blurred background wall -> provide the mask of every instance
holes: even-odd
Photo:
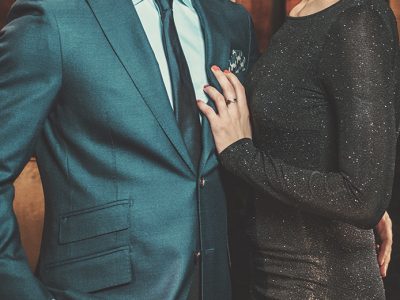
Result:
[[[27,165],[15,184],[16,190],[16,197],[14,203],[15,211],[20,224],[21,238],[27,253],[31,266],[35,267],[39,252],[42,228],[43,228],[44,199],[40,181],[40,178],[34,158]],[[259,42],[260,48],[264,52],[267,48],[269,39],[273,33],[277,30],[284,20],[285,16],[300,0],[238,0],[235,1],[245,6],[248,11],[252,14]],[[5,23],[7,13],[14,0],[0,0],[0,29]],[[392,210],[392,216],[395,222],[395,232],[400,233],[400,219],[399,199],[395,199],[398,201],[393,201]],[[400,269],[400,261],[398,249],[400,245],[396,244],[394,256],[395,262],[392,266],[392,273],[399,273]],[[400,29],[400,0],[390,0],[392,6],[399,20],[399,31]],[[400,197],[400,182],[394,185],[398,188],[395,192],[395,197]],[[400,278],[396,277],[392,279],[394,285],[400,286]]]

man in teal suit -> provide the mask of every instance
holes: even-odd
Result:
[[[207,101],[201,89],[206,84],[218,85],[210,70],[212,64],[231,70],[243,81],[257,56],[251,20],[243,8],[226,0],[176,0],[167,2],[160,0],[18,0],[11,10],[8,24],[0,34],[0,299],[13,300],[72,299],[76,300],[103,299],[184,300],[189,299],[220,300],[231,299],[227,239],[226,203],[212,137],[207,119],[192,114],[196,98]],[[20,242],[17,223],[11,206],[14,195],[13,183],[32,154],[37,157],[45,194],[45,223],[39,264],[35,274],[30,271]],[[185,103],[180,95],[190,95]],[[173,5],[174,19],[171,12],[167,5]]]

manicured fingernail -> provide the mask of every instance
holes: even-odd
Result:
[[[218,66],[214,65],[213,67],[212,65],[212,70],[215,71],[220,71],[221,70]]]
[[[232,72],[229,70],[224,70],[225,75],[226,74],[230,74]]]
[[[204,85],[203,89],[205,89],[209,87],[211,85],[207,84],[205,85]]]

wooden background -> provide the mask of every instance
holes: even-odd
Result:
[[[34,160],[31,160],[15,183],[16,191],[16,197],[14,203],[15,211],[20,224],[21,238],[28,255],[30,265],[34,267],[38,257],[40,245],[41,234],[43,226],[44,199],[40,181],[40,177]],[[262,0],[236,0],[247,8],[253,16],[254,21],[261,49],[265,50],[271,35],[282,23],[285,15],[291,8],[299,2],[299,0]],[[13,1],[11,0],[0,0],[0,28],[4,25],[7,12]],[[391,0],[394,8],[400,20],[400,0]]]

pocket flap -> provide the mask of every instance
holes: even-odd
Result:
[[[47,266],[42,279],[44,283],[51,287],[64,290],[71,289],[87,293],[97,291],[131,282],[132,278],[132,274],[128,246],[120,248],[94,255]]]
[[[124,230],[129,228],[129,209],[131,201],[129,200],[120,200],[104,205],[67,214],[62,216],[60,222],[59,239],[59,243],[62,244],[78,241],[118,231]]]

